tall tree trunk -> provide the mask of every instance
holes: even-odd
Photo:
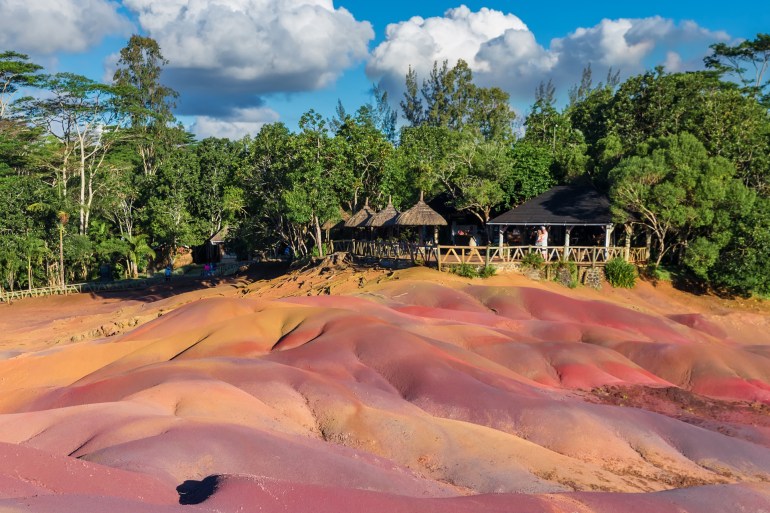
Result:
[[[320,224],[318,217],[314,215],[314,219],[315,231],[316,236],[315,236],[319,254],[319,257],[324,257],[324,253],[323,242]]]

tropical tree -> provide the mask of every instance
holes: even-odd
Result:
[[[203,224],[203,229],[209,238],[233,222],[235,214],[243,209],[243,188],[235,183],[235,177],[245,158],[246,141],[239,142],[226,139],[207,138],[195,145],[194,151],[198,162],[199,175],[198,180],[200,190],[193,214],[200,219]]]
[[[158,43],[151,38],[137,35],[133,35],[121,52],[113,78],[114,84],[119,94],[119,107],[128,117],[130,125],[130,138],[140,158],[142,171],[146,175],[155,175],[162,162],[162,158],[178,140],[176,131],[170,128],[174,121],[173,110],[178,93],[160,82],[163,67],[169,62],[163,57]]]
[[[336,133],[335,140],[341,153],[339,163],[338,172],[346,175],[345,179],[350,185],[352,196],[342,196],[341,200],[348,210],[358,210],[367,198],[380,203],[384,203],[383,198],[387,193],[381,186],[384,174],[389,161],[392,157],[394,149],[384,133],[377,126],[377,121],[370,106],[365,106],[358,110],[355,117],[346,116]]]
[[[36,124],[44,128],[49,137],[57,141],[60,150],[56,153],[54,166],[57,172],[57,187],[63,200],[68,198],[68,183],[73,169],[78,182],[75,199],[79,214],[78,233],[82,235],[87,233],[93,203],[105,160],[110,150],[117,140],[118,126],[118,115],[113,102],[114,89],[82,76],[69,73],[59,73],[46,79],[45,86],[52,96],[39,99],[30,99],[25,102],[25,111]]]
[[[732,75],[742,84],[744,92],[757,99],[763,101],[764,105],[770,108],[770,78],[766,78],[770,61],[770,34],[759,33],[754,40],[746,40],[737,44],[717,43],[710,46],[712,53],[703,59],[707,67],[715,70],[722,75]]]
[[[43,69],[40,65],[30,62],[27,55],[11,51],[0,52],[0,120],[6,117],[8,108],[14,95],[21,89],[37,86],[41,82],[42,78],[39,72]]]
[[[294,232],[300,235],[308,234],[313,240],[319,256],[324,256],[323,242],[321,226],[327,221],[338,218],[339,212],[340,198],[351,194],[352,182],[349,170],[344,164],[339,143],[329,137],[325,122],[320,115],[311,110],[303,115],[299,124],[300,132],[290,140],[289,166],[286,177],[288,182],[282,196],[288,220],[295,224]]]
[[[723,233],[730,221],[721,214],[731,210],[731,200],[741,196],[743,185],[734,178],[735,168],[727,159],[709,156],[704,146],[692,135],[683,133],[651,141],[640,147],[636,155],[622,160],[610,173],[611,187],[610,194],[617,217],[624,222],[629,212],[638,218],[640,223],[650,230],[656,242],[656,265],[672,250],[679,250],[674,256],[673,261],[687,265],[703,278],[715,262],[720,250],[729,240]]]

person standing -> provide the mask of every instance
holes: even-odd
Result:
[[[470,247],[469,256],[471,259],[475,256],[478,260],[482,260],[479,252],[477,248],[478,242],[475,234],[471,233],[469,235],[469,241],[468,243]]]
[[[541,226],[537,233],[536,246],[539,246],[541,254],[544,260],[548,261],[548,252],[547,248],[548,244],[548,232],[545,226]]]
[[[166,282],[170,282],[171,281],[172,271],[172,265],[168,264],[165,269],[164,273]]]

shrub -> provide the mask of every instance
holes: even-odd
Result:
[[[527,254],[522,258],[521,263],[522,267],[531,269],[535,270],[539,270],[543,268],[544,263],[544,259],[539,251],[534,251]]]
[[[460,276],[468,278],[473,278],[478,276],[478,274],[475,267],[466,263],[464,263],[459,265],[452,268],[452,272]]]
[[[607,280],[613,287],[628,288],[633,288],[636,280],[636,269],[634,265],[621,258],[613,258],[607,262],[604,269]]]
[[[496,273],[496,268],[493,266],[488,265],[481,268],[478,272],[478,276],[482,278],[487,278],[495,275]]]

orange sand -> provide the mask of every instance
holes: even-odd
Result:
[[[266,511],[581,511],[722,511],[739,506],[750,512],[770,507],[770,316],[765,304],[691,296],[662,285],[640,284],[635,290],[573,290],[511,274],[475,281],[419,268],[396,272],[327,265],[268,281],[233,281],[178,293],[163,287],[127,298],[79,296],[31,299],[0,307],[0,427],[0,457],[26,470],[0,472],[0,510],[21,511],[116,511],[238,511],[245,506]],[[177,484],[220,474],[216,492],[199,506],[175,506]],[[83,485],[65,478],[73,464],[90,474]],[[681,390],[682,394],[653,394],[655,390]]]

